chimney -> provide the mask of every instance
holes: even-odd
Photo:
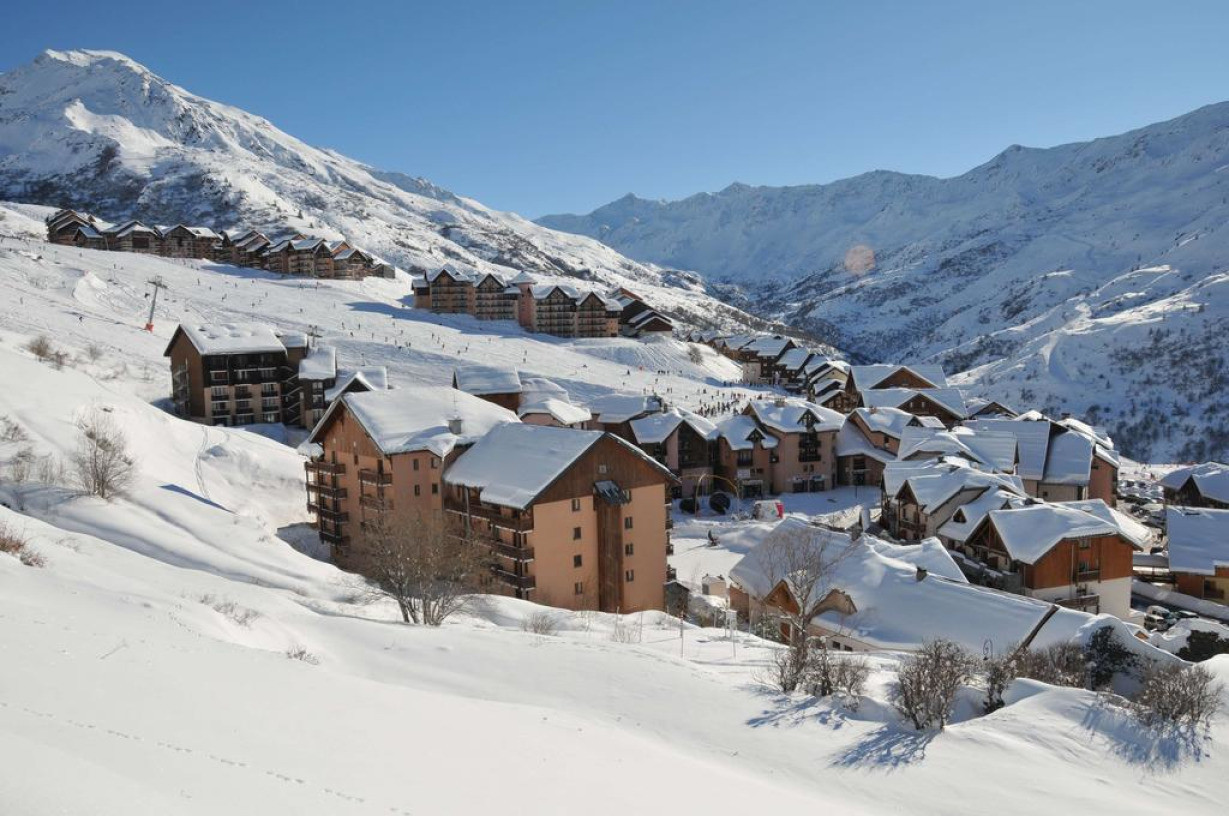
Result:
[[[450,433],[457,436],[461,436],[463,432],[463,419],[459,417],[455,417],[448,420],[448,429]]]
[[[928,571],[924,568],[918,566],[916,569],[916,581],[920,582],[924,580],[928,576]]]
[[[778,396],[774,398],[774,403],[776,407],[785,407],[786,403],[786,398],[782,396]]]

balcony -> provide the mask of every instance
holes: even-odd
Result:
[[[1099,569],[1078,569],[1073,574],[1072,583],[1082,583],[1090,581],[1100,581],[1100,575]]]
[[[519,547],[515,545],[500,541],[486,540],[485,543],[501,556],[522,562],[528,562],[534,560],[534,549],[531,547]]]
[[[393,480],[391,473],[369,469],[363,469],[358,472],[359,480],[362,484],[382,487],[391,485]]]
[[[348,489],[343,487],[321,482],[307,482],[307,490],[310,492],[314,491],[318,493],[320,498],[336,501],[343,500],[348,497]]]
[[[532,576],[522,575],[518,575],[502,568],[493,566],[491,569],[492,574],[498,579],[506,584],[522,590],[534,589],[536,585],[536,579]]]
[[[319,529],[319,536],[322,541],[333,545],[344,546],[348,545],[350,541],[350,537],[342,531],[334,531],[326,529]]]
[[[324,504],[308,501],[307,506],[308,512],[317,514],[321,519],[326,520],[335,525],[343,524],[349,521],[349,513]]]
[[[1061,607],[1086,611],[1090,610],[1094,611],[1099,608],[1099,595],[1093,594],[1080,595],[1070,598],[1057,600],[1055,603]]]
[[[369,495],[364,495],[359,498],[360,506],[366,509],[381,513],[391,510],[392,506],[392,501],[375,496]]]
[[[500,508],[491,508],[472,504],[467,508],[461,505],[450,503],[446,509],[450,512],[458,515],[463,518],[467,515],[475,519],[482,519],[494,526],[519,532],[531,531],[534,527],[532,514],[522,514],[518,516],[504,515]]]
[[[342,463],[310,460],[305,463],[305,469],[309,472],[314,472],[321,475],[339,476],[345,473],[346,466]]]

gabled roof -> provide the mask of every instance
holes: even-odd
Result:
[[[1063,506],[1075,508],[1115,525],[1118,529],[1121,535],[1138,549],[1145,549],[1153,542],[1153,536],[1148,527],[1142,524],[1127,514],[1109,506],[1102,499],[1090,499],[1086,500],[1059,502]]]
[[[1229,510],[1220,509],[1171,507],[1166,510],[1166,524],[1169,541],[1169,562],[1171,571],[1213,575],[1218,567],[1229,567]]]
[[[864,456],[882,463],[894,462],[896,458],[892,452],[878,448],[869,441],[855,423],[846,420],[837,435],[835,448],[837,457]]]
[[[529,273],[522,271],[510,280],[509,283],[514,285],[527,284],[535,284],[536,281]]]
[[[631,420],[644,414],[658,412],[664,409],[660,398],[652,395],[639,395],[609,394],[589,401],[589,408],[595,418],[603,424],[617,424]]]
[[[1009,433],[985,431],[979,433],[962,427],[949,430],[928,426],[905,428],[898,453],[900,459],[916,458],[920,456],[961,456],[988,469],[1012,473],[1015,469],[1017,438]]]
[[[810,419],[815,431],[837,431],[844,424],[845,416],[835,411],[814,403],[795,398],[783,399],[753,400],[748,404],[756,419],[767,428],[780,433],[797,433],[808,430],[804,420]]]
[[[940,536],[956,542],[964,542],[976,529],[991,511],[1022,505],[1028,500],[1015,491],[999,488],[992,488],[983,492],[971,501],[962,505],[955,510],[952,515],[937,531]]]
[[[218,355],[271,352],[284,352],[286,347],[270,325],[256,323],[221,323],[217,324],[180,324],[167,346],[164,356],[168,355],[181,331],[202,355]]]
[[[915,650],[938,635],[979,653],[988,639],[998,650],[1023,641],[1045,620],[1031,645],[1037,648],[1074,639],[1081,627],[1095,619],[1087,613],[1061,608],[1051,614],[1051,603],[969,584],[963,579],[947,551],[934,538],[917,545],[898,546],[866,534],[851,542],[847,534],[808,526],[801,518],[791,517],[778,524],[730,570],[731,579],[753,596],[763,598],[780,584],[772,562],[773,542],[785,535],[824,547],[835,555],[830,578],[815,589],[821,595],[837,590],[850,600],[856,612],[847,616],[836,610],[822,612],[815,623],[828,629],[846,632],[850,637],[882,650]],[[928,572],[920,581],[919,566]],[[844,557],[835,557],[837,551],[848,551]]]
[[[1060,542],[1067,539],[1087,538],[1122,534],[1119,525],[1078,508],[1062,504],[1037,503],[1015,509],[995,510],[988,514],[989,523],[993,525],[1011,559],[1033,565],[1049,552]]]
[[[777,448],[778,440],[770,434],[765,434],[753,417],[743,414],[739,414],[720,421],[716,423],[720,438],[724,439],[733,451],[754,449],[756,437],[760,438],[761,447],[768,449]]]
[[[1064,430],[1050,436],[1043,481],[1054,484],[1087,484],[1090,477],[1094,448],[1093,441],[1079,433]]]
[[[344,393],[355,390],[374,391],[381,391],[389,388],[387,369],[383,366],[363,366],[356,369],[344,368],[338,370],[334,386],[325,391],[325,402],[332,402]]]
[[[1160,481],[1162,486],[1171,490],[1179,490],[1190,480],[1194,479],[1194,485],[1201,495],[1219,502],[1229,503],[1229,465],[1213,462],[1208,462],[1176,469],[1165,475]]]
[[[898,496],[907,488],[917,500],[924,513],[930,513],[945,504],[964,490],[984,491],[991,489],[1005,490],[1024,497],[1025,493],[1022,482],[1018,477],[1006,474],[996,474],[974,469],[965,465],[946,460],[918,470],[910,469],[900,486],[889,495]],[[885,469],[885,485],[889,477],[888,471],[892,471],[893,478],[902,470],[900,463],[891,463]]]
[[[679,426],[685,423],[704,439],[711,441],[717,438],[718,430],[715,424],[703,417],[680,408],[672,408],[666,411],[649,415],[632,421],[631,426],[633,435],[639,444],[660,444],[669,438]]]
[[[851,366],[850,371],[855,387],[860,391],[873,389],[899,371],[907,371],[927,382],[934,388],[947,388],[947,378],[941,366],[928,364],[914,365],[872,364]]]
[[[602,432],[517,423],[494,428],[462,455],[445,473],[444,480],[447,484],[479,489],[480,501],[518,509],[527,508],[586,452],[604,438],[609,439],[663,474],[665,479],[673,481],[674,477],[658,463],[633,446],[613,435]]]
[[[948,411],[959,418],[964,418],[967,414],[962,392],[955,388],[916,389],[904,388],[888,388],[884,389],[860,390],[862,401],[866,407],[882,408],[887,407],[898,408],[916,397],[921,397]]]
[[[850,417],[857,416],[871,432],[883,433],[895,439],[900,439],[905,429],[911,425],[917,425],[917,417],[905,411],[895,408],[886,408],[872,409],[860,407],[851,412]]]
[[[125,237],[133,233],[145,233],[156,236],[162,235],[157,229],[148,226],[136,220],[131,220],[105,230],[105,233],[114,237],[119,238]]]
[[[515,368],[504,366],[467,365],[458,367],[454,371],[453,385],[460,390],[477,396],[503,394],[521,393],[522,385],[519,375]]]
[[[506,423],[520,423],[514,413],[480,398],[450,388],[438,386],[421,386],[413,389],[377,390],[345,394],[331,404],[308,438],[307,443],[317,443],[339,410],[348,410],[381,452],[385,456],[415,451],[429,451],[443,458],[458,445],[473,443],[496,426]],[[460,418],[462,425],[460,435],[449,431],[449,421]]]
[[[589,421],[592,417],[591,412],[586,407],[574,405],[567,401],[549,397],[524,404],[520,407],[518,414],[522,419],[527,416],[537,414],[543,414],[551,416],[555,421],[562,425],[575,425]]]
[[[778,336],[762,336],[743,346],[740,350],[754,354],[761,358],[775,360],[784,353],[793,342],[790,338]]]
[[[195,227],[182,224],[179,224],[164,232],[169,233],[181,229],[185,230],[196,238],[213,239],[221,239],[222,236],[209,227]]]
[[[1050,436],[1050,423],[1045,420],[1036,421],[1000,418],[970,420],[963,423],[964,427],[970,428],[979,433],[983,431],[1014,434],[1017,441],[1017,451],[1019,459],[1017,472],[1022,478],[1033,481],[1042,481],[1045,475],[1046,461]]]

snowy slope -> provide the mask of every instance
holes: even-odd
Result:
[[[134,217],[161,225],[183,222],[220,228],[255,227],[278,234],[293,230],[331,239],[343,237],[407,270],[435,269],[446,262],[512,276],[523,269],[550,281],[591,282],[594,287],[627,286],[683,322],[701,325],[744,325],[757,321],[708,297],[698,276],[633,262],[595,241],[549,230],[510,213],[492,211],[478,203],[400,173],[380,171],[330,151],[308,146],[258,116],[193,95],[119,53],[96,51],[45,52],[33,62],[0,76],[0,198],[52,206],[74,206],[114,221]]]
[[[646,201],[629,196],[585,216],[552,216],[540,220],[546,225],[599,238],[633,258],[689,268],[740,286],[747,308],[808,329],[869,360],[943,361],[950,371],[975,370],[964,382],[986,397],[1014,400],[1022,393],[1060,410],[1082,411],[1093,403],[1125,449],[1139,458],[1224,457],[1228,451],[1223,413],[1203,419],[1204,404],[1189,406],[1190,417],[1168,418],[1180,401],[1145,393],[1166,380],[1173,354],[1130,355],[1174,302],[1207,303],[1207,313],[1185,315],[1180,322],[1198,365],[1183,376],[1224,383],[1222,287],[1212,278],[1227,269],[1223,250],[1229,231],[1229,102],[1117,136],[1047,149],[1009,148],[991,161],[956,178],[942,179],[880,171],[824,185],[775,188],[740,185],[674,202]],[[1073,369],[1113,370],[1105,383],[1071,383],[1044,352],[1055,341]],[[1152,403],[1154,429],[1138,429],[1135,411],[1146,400]],[[1006,372],[1031,372],[1029,381],[1014,375],[1002,383]],[[858,264],[873,252],[873,268]]]
[[[970,719],[972,696],[962,704],[960,720],[941,735],[917,735],[899,726],[886,701],[893,657],[882,657],[860,712],[772,694],[755,681],[771,647],[751,636],[685,627],[658,616],[561,615],[558,636],[533,636],[520,623],[540,608],[500,598],[438,630],[400,625],[389,605],[362,603],[353,578],[296,550],[305,540],[301,457],[253,429],[207,428],[176,419],[152,404],[169,386],[162,350],[176,319],[266,319],[283,328],[321,327],[345,359],[388,364],[395,384],[442,380],[467,345],[484,360],[522,365],[584,394],[603,394],[626,380],[632,390],[654,385],[695,406],[713,395],[730,362],[715,357],[693,366],[681,342],[568,342],[528,335],[509,325],[489,343],[491,325],[404,310],[403,281],[322,282],[319,289],[232,267],[47,246],[31,237],[0,240],[0,373],[17,386],[0,391],[0,415],[22,426],[24,442],[0,441],[0,465],[26,444],[39,456],[64,456],[73,446],[73,421],[89,407],[108,412],[129,436],[141,467],[130,497],[107,503],[30,481],[16,486],[0,466],[0,523],[24,536],[47,563],[36,569],[0,553],[0,813],[175,814],[480,814],[503,812],[615,814],[784,808],[845,814],[1081,811],[1218,813],[1229,754],[1229,726],[1188,743],[1146,733],[1115,707],[1087,693],[1017,684],[1011,705],[990,717]],[[152,336],[144,332],[143,282],[154,274],[168,280]],[[40,332],[70,354],[62,371],[33,359],[23,346]],[[40,210],[5,208],[2,233],[38,229]],[[683,373],[658,376],[635,362]],[[315,662],[287,658],[301,647]]]

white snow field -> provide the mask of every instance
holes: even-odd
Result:
[[[21,427],[24,438],[0,442],[0,462],[27,445],[39,456],[64,456],[73,448],[74,422],[85,410],[105,413],[126,432],[141,466],[130,496],[109,503],[31,480],[16,485],[0,467],[0,523],[45,559],[39,568],[0,552],[0,813],[10,816],[49,814],[627,814],[802,809],[828,813],[1221,813],[1229,761],[1229,724],[1186,739],[1147,732],[1112,703],[1089,693],[1018,681],[1006,709],[977,719],[972,690],[946,732],[918,734],[902,726],[887,703],[893,656],[878,657],[868,696],[855,714],[835,702],[780,696],[756,681],[771,645],[744,634],[680,626],[660,615],[556,614],[557,635],[522,632],[522,621],[543,608],[498,597],[437,629],[401,625],[391,605],[366,602],[353,578],[295,548],[308,549],[301,459],[274,429],[206,428],[176,419],[155,405],[169,385],[162,349],[176,321],[267,320],[278,328],[320,327],[346,363],[387,364],[396,386],[444,382],[468,345],[472,360],[510,364],[562,383],[580,397],[655,387],[697,407],[733,372],[718,358],[694,367],[675,341],[564,342],[470,320],[417,314],[403,308],[405,280],[323,283],[318,290],[251,271],[71,249],[7,238],[0,242],[0,416]],[[159,273],[168,283],[153,336],[144,332],[144,280]],[[70,354],[62,370],[36,360],[23,347],[41,332]],[[727,523],[723,548],[749,547],[768,525]],[[843,494],[791,504],[810,513],[838,509],[859,498]],[[680,526],[681,539],[703,538],[703,521]],[[39,225],[10,214],[5,230]],[[1208,664],[1229,680],[1229,659]]]

